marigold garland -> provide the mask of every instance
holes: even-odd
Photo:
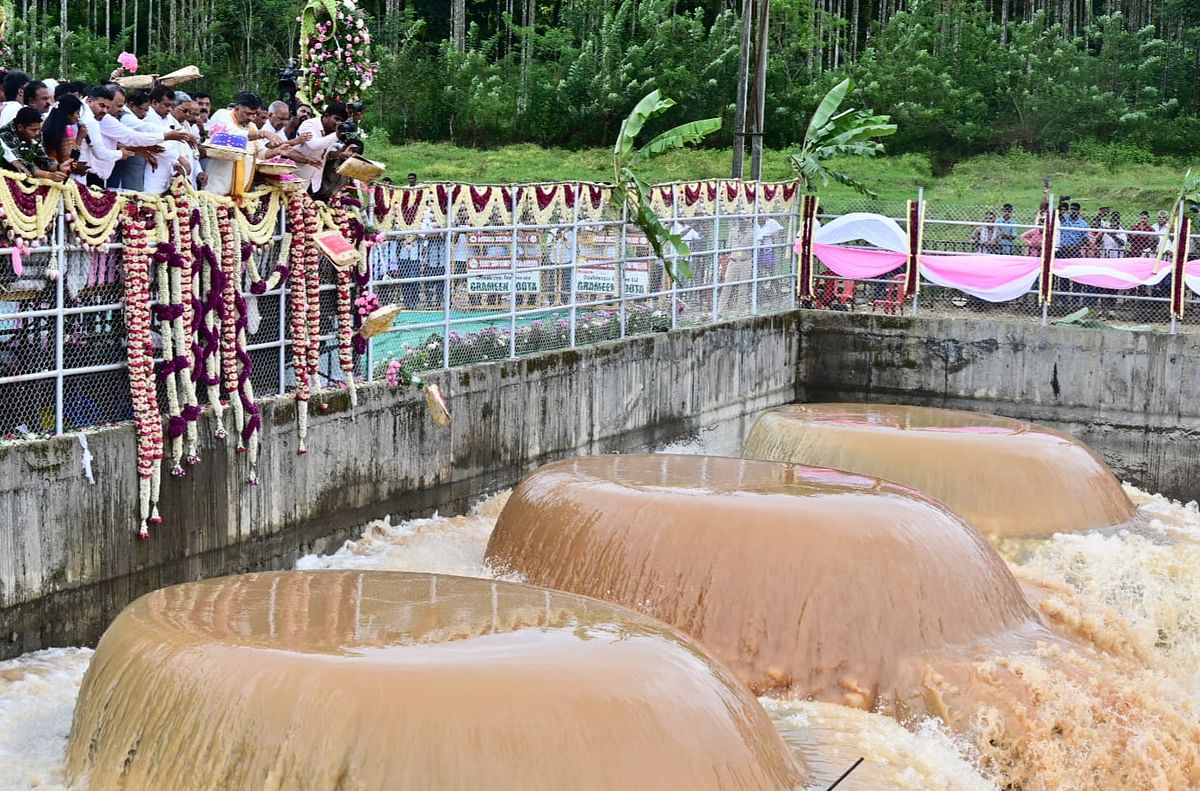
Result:
[[[50,182],[39,180],[14,172],[0,171],[0,218],[5,229],[11,237],[33,242],[46,238],[57,217],[61,187]]]
[[[125,317],[128,342],[128,366],[138,451],[137,458],[140,509],[139,538],[149,538],[147,525],[161,522],[157,509],[156,491],[163,451],[162,425],[158,407],[154,373],[154,351],[150,333],[151,315],[150,285],[151,243],[149,229],[154,224],[153,211],[132,200],[128,205],[123,230],[124,252]]]
[[[98,194],[90,188],[71,180],[62,191],[67,212],[65,218],[69,223],[78,242],[83,246],[94,251],[100,251],[115,237],[127,200],[126,196],[116,192],[105,191]]]

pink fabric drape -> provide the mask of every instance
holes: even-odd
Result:
[[[903,266],[907,258],[906,254],[882,250],[843,247],[819,243],[813,245],[814,255],[828,268],[839,276],[850,279],[862,279],[878,277]]]

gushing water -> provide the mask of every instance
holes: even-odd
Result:
[[[1195,504],[1181,505],[1127,486],[1125,491],[1138,509],[1135,528],[1055,536],[1000,545],[1000,550],[1049,623],[1107,652],[1103,661],[1124,686],[1123,690],[1097,690],[1092,666],[1076,667],[1047,647],[1028,654],[997,659],[978,668],[998,679],[1022,679],[1024,692],[1055,693],[1043,704],[1028,742],[998,742],[994,752],[978,751],[979,740],[956,736],[935,719],[900,725],[890,718],[830,704],[761,700],[786,742],[814,768],[820,789],[861,755],[867,759],[841,789],[997,789],[997,778],[1020,783],[1023,789],[1095,789],[1097,777],[1107,777],[1114,788],[1189,788],[1195,781],[1182,773],[1175,750],[1188,750],[1200,716],[1190,702],[1200,694],[1200,570],[1200,511]],[[0,663],[0,789],[62,789],[64,747],[79,684],[92,652],[85,649],[51,649]],[[298,568],[389,569],[493,577],[483,561],[484,549],[508,491],[483,501],[467,516],[416,520],[397,524],[378,520],[332,556],[302,558]],[[1129,724],[1128,702],[1136,700],[1145,729],[1128,732],[1118,744],[1110,740],[1114,730]],[[1001,712],[982,708],[971,726],[984,734]],[[1075,746],[1093,739],[1096,750],[1086,754],[1064,748],[1066,732]],[[677,452],[725,450],[700,444],[673,448]],[[1120,762],[1138,767],[1139,774],[1121,773]],[[1008,682],[996,682],[998,691],[1014,692]],[[1180,743],[1161,738],[1174,731]]]

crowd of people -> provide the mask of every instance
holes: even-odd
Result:
[[[1057,259],[1151,257],[1157,254],[1161,240],[1170,235],[1168,211],[1159,211],[1152,224],[1150,211],[1141,211],[1135,224],[1125,228],[1120,212],[1102,206],[1091,219],[1083,217],[1081,203],[1067,201],[1058,206],[1058,242],[1055,252]],[[982,224],[973,229],[970,241],[974,253],[982,254],[1022,255],[1039,256],[1043,252],[1045,208],[1040,209],[1033,227],[1023,226],[1014,217],[1013,204],[1003,204],[999,218],[993,210],[985,211]]]
[[[257,163],[278,158],[295,164],[297,176],[316,197],[327,198],[348,181],[336,171],[343,160],[363,153],[363,141],[357,127],[364,108],[359,104],[330,103],[319,116],[309,105],[293,108],[282,100],[266,104],[255,93],[241,92],[227,105],[214,110],[213,98],[205,92],[188,93],[160,83],[147,90],[129,91],[116,82],[93,85],[75,81],[34,80],[21,71],[0,72],[4,102],[0,105],[0,167],[57,182],[73,179],[94,187],[162,194],[177,177],[189,180],[195,188],[223,195],[239,195],[253,184]],[[233,157],[210,157],[211,145],[216,142],[235,151]]]

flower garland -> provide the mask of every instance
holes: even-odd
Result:
[[[99,252],[114,238],[127,200],[124,194],[105,190],[97,195],[92,189],[71,180],[63,188],[64,203],[66,210],[65,218],[70,225],[77,240],[81,245],[95,252]]]
[[[238,409],[239,440],[238,448],[246,447],[248,455],[250,471],[246,481],[250,485],[258,485],[257,466],[260,445],[261,409],[255,402],[252,379],[252,360],[247,349],[247,335],[248,317],[247,302],[239,287],[235,289],[236,326],[236,362],[241,363],[237,375],[237,391],[230,394]],[[254,248],[250,243],[244,243],[240,246],[242,263],[252,260]],[[242,279],[238,269],[236,277],[230,278],[239,286]],[[243,424],[241,416],[243,412],[247,416]]]
[[[158,407],[154,373],[154,352],[151,337],[150,272],[151,258],[149,229],[154,222],[154,211],[136,201],[130,201],[122,228],[124,238],[125,316],[128,345],[128,367],[137,440],[140,514],[138,537],[144,540],[150,536],[146,524],[161,523],[157,508],[157,493],[163,454],[162,424]]]
[[[195,227],[195,268],[199,270],[200,279],[199,299],[195,300],[199,341],[194,354],[193,380],[206,386],[208,403],[214,411],[215,423],[214,434],[219,440],[228,436],[224,424],[224,405],[220,398],[220,355],[222,324],[222,296],[225,286],[223,272],[215,251],[220,244],[220,235],[215,203],[202,201],[198,204],[199,222]]]
[[[290,257],[292,268],[289,296],[291,305],[290,318],[292,342],[292,361],[296,379],[295,395],[299,433],[298,456],[307,453],[306,443],[309,401],[320,355],[319,254],[313,240],[318,228],[316,207],[307,195],[295,193],[289,197],[288,206],[289,227],[293,229],[291,240]]]
[[[10,236],[30,242],[45,239],[57,217],[58,209],[58,198],[62,188],[53,185],[49,182],[33,179],[22,174],[0,171],[4,175],[0,182],[0,219],[4,219],[4,225]]]
[[[351,102],[360,101],[361,93],[370,87],[378,73],[378,64],[370,60],[371,36],[365,15],[357,6],[356,0],[309,0],[297,21],[301,26],[300,46],[303,66],[308,70],[302,84],[304,94],[318,107],[332,100]]]
[[[337,332],[339,364],[349,391],[351,408],[356,407],[358,402],[355,378],[354,354],[365,352],[367,341],[357,331],[361,323],[361,318],[352,307],[352,285],[355,280],[360,289],[365,288],[369,280],[366,255],[362,253],[367,231],[362,223],[351,217],[348,207],[361,208],[356,200],[343,196],[334,200],[331,205],[333,223],[347,240],[361,251],[358,263],[353,270],[349,267],[337,268]]]
[[[196,260],[193,238],[193,229],[199,222],[199,214],[185,197],[174,198],[174,232],[176,254],[181,262],[178,271],[177,301],[182,307],[181,314],[174,324],[176,355],[183,355],[187,362],[186,367],[177,371],[179,386],[186,397],[181,414],[185,422],[184,430],[187,447],[185,462],[189,466],[199,463],[197,422],[200,414],[194,373],[198,357],[198,347],[195,342],[195,319],[198,302],[197,293],[198,280],[195,276]]]
[[[261,249],[269,245],[277,232],[281,202],[281,193],[277,189],[243,195],[243,205],[235,208],[237,222],[242,238],[250,243],[257,249]]]
[[[233,219],[231,208],[218,205],[217,212],[221,249],[220,265],[223,276],[220,297],[221,339],[220,343],[221,367],[225,391],[232,409],[237,440],[237,453],[247,451],[241,435],[245,427],[245,415],[242,402],[239,396],[241,376],[244,367],[238,343],[240,325],[244,320],[244,316],[238,309],[237,302],[240,289],[240,265],[242,259],[236,223]]]
[[[256,296],[261,295],[280,286],[290,275],[289,263],[292,241],[292,234],[288,233],[283,235],[279,243],[279,254],[269,278],[263,279],[258,269],[256,260],[252,254],[245,263],[250,284],[250,293]]]

